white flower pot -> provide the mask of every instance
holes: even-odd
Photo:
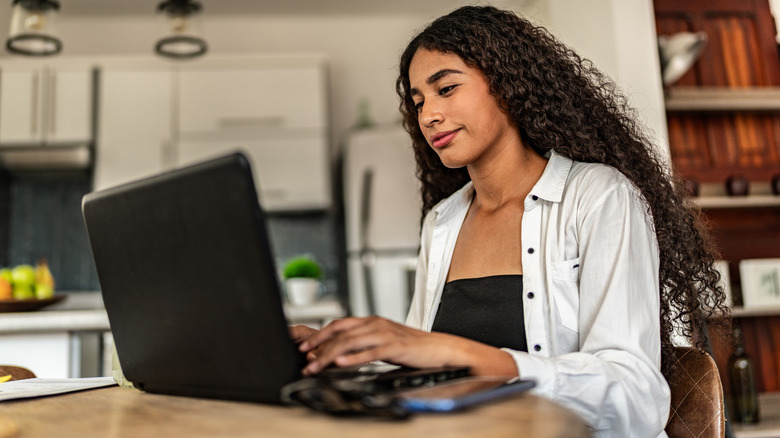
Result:
[[[285,281],[285,285],[288,299],[292,305],[299,306],[307,305],[316,301],[319,291],[320,282],[318,280],[309,278],[292,278]]]

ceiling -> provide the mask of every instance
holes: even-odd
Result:
[[[204,13],[229,15],[242,14],[351,14],[435,13],[458,7],[466,2],[459,0],[196,0],[203,5]],[[155,11],[157,6],[163,0],[60,0],[62,15],[146,15]]]

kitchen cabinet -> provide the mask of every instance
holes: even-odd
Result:
[[[179,75],[180,104],[179,117],[179,131],[185,133],[242,128],[322,129],[326,128],[325,87],[323,71],[316,65],[284,66],[233,68],[210,68],[182,70]]]
[[[132,65],[107,65],[103,67],[101,80],[99,121],[100,127],[97,142],[96,163],[94,177],[94,189],[101,189],[159,172],[173,165],[172,152],[173,76],[173,71],[156,65],[142,66]]]
[[[244,151],[252,163],[263,208],[272,211],[322,210],[330,205],[330,164],[328,147],[327,108],[324,61],[318,57],[293,57],[275,57],[209,58],[188,65],[138,60],[104,60],[101,64],[102,76],[95,188],[100,189],[167,169],[239,150]]]
[[[96,73],[90,65],[82,65],[54,64],[46,66],[10,63],[4,63],[0,68],[0,144],[20,146],[48,144],[65,144],[90,142],[92,138],[94,79]]]
[[[177,164],[184,164],[231,151],[238,150],[244,151],[252,163],[261,201],[265,209],[273,211],[320,210],[330,206],[330,182],[328,143],[325,69],[323,60],[316,58],[287,58],[283,59],[247,59],[198,64],[182,67],[178,73]]]
[[[322,164],[328,162],[325,138],[320,137],[284,138],[277,138],[258,140],[214,142],[180,142],[178,149],[178,159],[182,165],[218,155],[236,151],[243,151],[250,161],[262,206],[265,210],[282,211],[305,209],[322,209],[327,207],[329,183],[326,167]]]

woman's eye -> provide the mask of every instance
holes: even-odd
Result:
[[[441,95],[445,95],[449,93],[457,87],[457,85],[449,85],[451,86],[447,86],[440,89],[439,94]]]
[[[419,112],[421,111],[423,106],[423,102],[418,102],[420,103],[415,103],[414,106],[417,112]]]

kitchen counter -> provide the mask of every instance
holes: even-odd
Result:
[[[35,311],[12,313],[0,313],[0,348],[3,365],[19,365],[29,368],[39,377],[51,378],[84,377],[107,375],[111,368],[111,346],[113,342],[109,321],[100,292],[70,292],[64,301]],[[304,324],[314,327],[320,327],[332,320],[346,315],[345,310],[336,300],[324,299],[305,306],[293,306],[285,303],[284,310],[290,324]]]
[[[110,330],[108,318],[99,292],[80,292],[78,293],[70,293],[64,301],[37,311],[8,313],[0,313],[0,335],[9,334],[55,332],[96,331],[106,331]]]
[[[0,313],[0,348],[3,364],[23,366],[33,371],[38,377],[51,378],[82,377],[101,375],[107,371],[106,362],[110,363],[110,357],[106,358],[103,346],[106,337],[110,337],[110,324],[99,292],[71,292],[63,301],[36,311]]]
[[[105,310],[96,310],[76,310],[46,311],[11,313],[0,314],[0,334],[33,333],[61,331],[110,331],[109,321]]]
[[[31,333],[62,331],[74,332],[79,331],[110,331],[108,318],[99,292],[73,292],[64,301],[37,311],[12,313],[0,313],[0,334]],[[332,320],[347,315],[344,309],[337,301],[330,299],[324,299],[305,306],[295,306],[285,303],[284,308],[285,313],[291,324],[307,324],[315,326],[321,326]]]

